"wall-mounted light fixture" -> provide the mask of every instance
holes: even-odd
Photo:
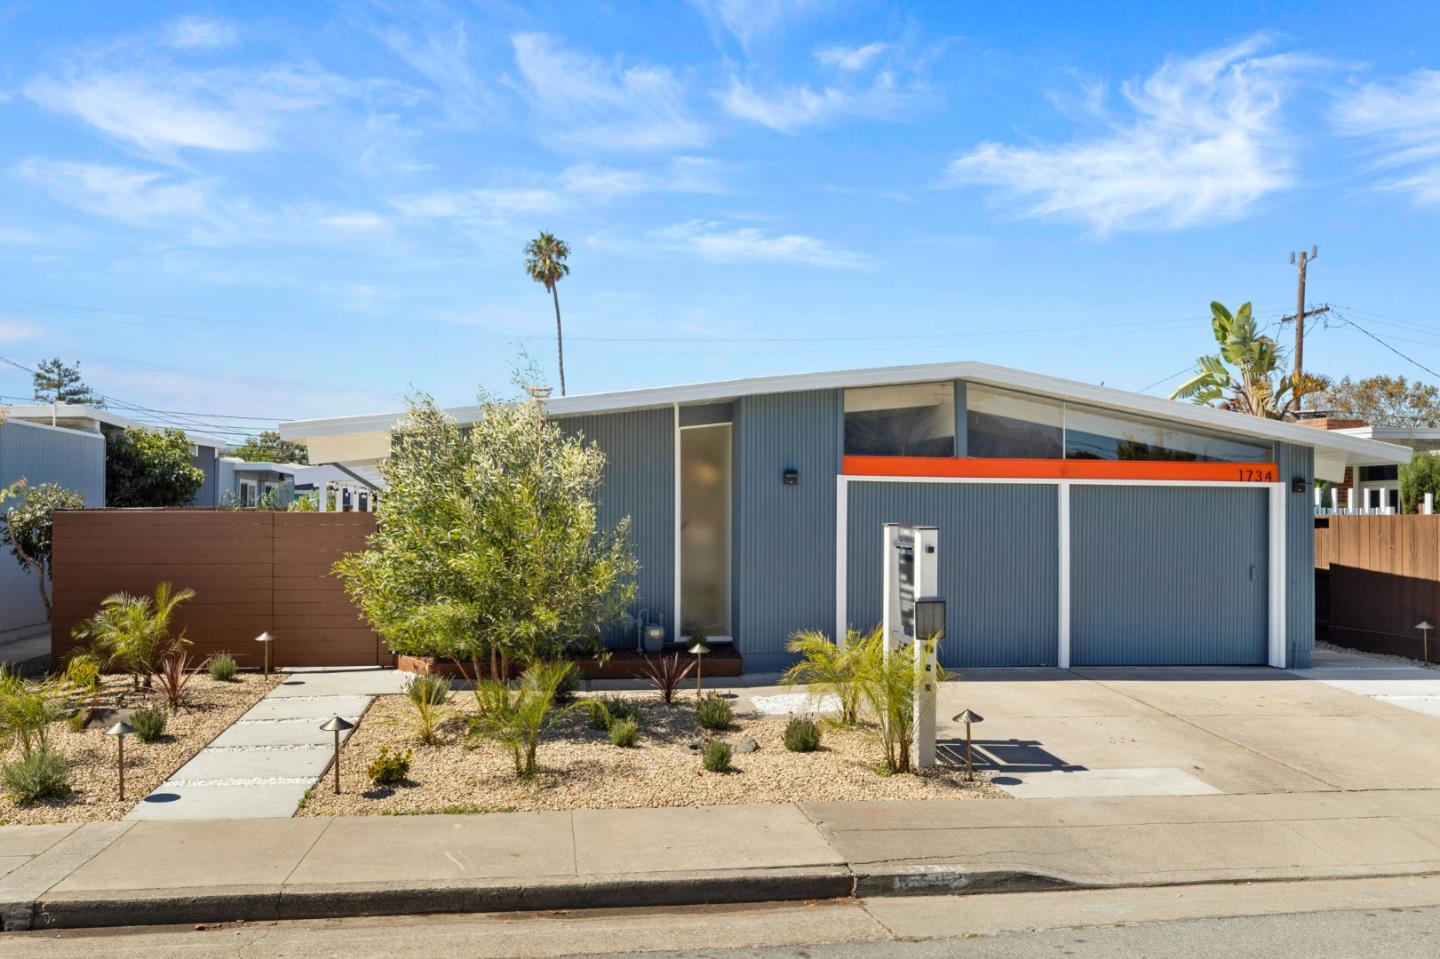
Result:
[[[1307,480],[1303,477],[1293,477],[1291,483],[1291,489],[1292,493],[1301,494],[1305,493],[1307,489]]]
[[[783,484],[786,486],[797,486],[799,477],[798,470],[794,469],[786,469],[783,473]]]

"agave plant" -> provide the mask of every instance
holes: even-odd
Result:
[[[471,744],[480,739],[486,739],[503,744],[511,750],[517,776],[526,779],[533,778],[537,771],[536,754],[540,737],[565,711],[586,708],[584,701],[563,706],[557,704],[557,697],[574,666],[567,661],[533,663],[521,675],[515,685],[488,678],[479,680],[474,690],[478,711],[470,720],[467,740]]]
[[[866,634],[851,628],[843,645],[835,643],[825,634],[814,629],[794,633],[787,644],[787,651],[801,656],[800,661],[791,666],[782,677],[781,681],[785,686],[808,685],[813,693],[835,695],[841,707],[840,723],[853,726],[858,720],[861,696],[859,670],[863,651],[868,641],[880,633],[877,627]]]

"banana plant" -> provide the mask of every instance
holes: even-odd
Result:
[[[1285,372],[1278,346],[1272,338],[1258,333],[1250,302],[1245,303],[1233,313],[1220,302],[1211,302],[1212,330],[1219,349],[1217,353],[1198,357],[1196,375],[1179,386],[1171,395],[1172,399],[1187,399],[1196,403],[1272,419],[1283,419],[1291,403],[1308,394],[1324,388],[1325,380],[1321,377]]]

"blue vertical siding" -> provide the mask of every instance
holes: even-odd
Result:
[[[96,434],[11,420],[0,425],[0,488],[23,477],[32,485],[54,483],[82,494],[88,507],[102,507],[105,501],[105,446],[103,438]],[[17,562],[7,546],[0,545],[0,634],[43,626],[46,622],[44,609],[33,574]]]
[[[635,612],[648,608],[652,621],[662,615],[668,634],[674,638],[674,539],[675,535],[674,484],[674,408],[569,417],[558,420],[563,429],[597,443],[606,456],[603,487],[600,492],[599,517],[601,528],[612,528],[624,517],[630,517],[629,543],[640,564]],[[624,648],[634,644],[634,634],[622,635],[617,628],[606,639],[612,647]]]
[[[1278,443],[1277,460],[1280,481],[1285,485],[1285,521],[1286,583],[1285,622],[1287,665],[1292,668],[1309,668],[1315,641],[1315,597],[1313,495],[1314,477],[1313,448]],[[1297,493],[1291,490],[1292,479],[1305,479],[1305,491]]]
[[[939,590],[946,603],[946,632],[939,655],[943,665],[954,667],[1055,665],[1058,654],[1058,499],[1056,487],[1048,484],[970,484],[867,482],[851,480],[849,487],[847,579],[847,617],[852,626],[864,630],[879,624],[882,614],[882,525],[889,522],[937,526],[939,531]]]
[[[1073,665],[1167,665],[1264,664],[1267,660],[1268,604],[1268,491],[1255,488],[1240,489],[1076,485],[1071,488],[1071,656]]]
[[[198,507],[215,507],[221,504],[222,491],[220,483],[218,454],[214,447],[198,445],[195,454],[191,459],[192,464],[204,473],[204,481],[192,498],[191,505]]]
[[[835,533],[837,477],[841,467],[843,424],[843,392],[827,390],[745,397],[737,401],[735,449],[737,487],[733,490],[733,581],[736,639],[748,670],[765,671],[789,662],[784,649],[789,634],[802,629],[831,630],[835,615]],[[782,474],[788,469],[798,470],[799,484],[785,487]]]

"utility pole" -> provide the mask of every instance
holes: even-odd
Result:
[[[1313,245],[1310,251],[1291,252],[1290,263],[1297,266],[1298,290],[1297,289],[1296,334],[1294,356],[1294,373],[1297,383],[1303,372],[1304,321],[1307,315],[1305,307],[1306,299],[1306,284],[1308,263],[1318,258],[1318,246]],[[1292,411],[1299,412],[1300,397],[1297,392],[1292,395],[1291,404]]]

